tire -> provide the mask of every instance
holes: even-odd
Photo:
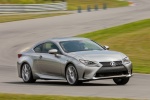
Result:
[[[114,78],[113,81],[118,85],[123,85],[127,84],[130,78],[129,77],[126,77],[122,78]]]
[[[32,71],[31,68],[29,64],[25,63],[26,64],[23,64],[21,71],[22,78],[25,83],[33,83],[37,80],[33,79]]]
[[[68,84],[73,85],[77,85],[81,82],[78,81],[78,74],[76,69],[74,65],[73,64],[69,64],[67,67],[65,74],[66,79],[68,83]]]
[[[82,85],[83,83],[83,81],[78,81],[78,85]]]

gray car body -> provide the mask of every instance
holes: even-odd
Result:
[[[117,75],[101,77],[97,77],[95,76],[98,71],[101,70],[102,66],[102,64],[98,62],[107,62],[118,61],[122,61],[123,58],[128,57],[124,54],[119,52],[107,50],[97,51],[99,50],[91,51],[86,51],[78,52],[66,53],[61,47],[59,43],[59,42],[63,41],[78,40],[90,40],[86,38],[54,38],[56,39],[51,39],[41,42],[40,42],[33,46],[29,49],[21,53],[22,55],[18,60],[17,64],[18,72],[19,77],[23,77],[21,75],[21,70],[22,66],[24,63],[28,63],[31,67],[34,80],[35,79],[41,79],[50,80],[54,79],[58,80],[65,79],[65,71],[68,64],[73,64],[75,67],[77,71],[79,80],[88,81],[92,80],[105,79],[110,79],[118,77],[131,77],[132,75],[132,65],[131,61],[129,64],[123,64],[122,66],[126,68],[128,73],[124,75]],[[61,52],[61,54],[57,54],[57,56],[53,54],[45,53],[35,53],[34,48],[40,44],[46,43],[47,42],[51,42],[57,45]],[[95,66],[91,67],[85,65],[78,60],[81,59],[92,61],[98,64],[99,66],[100,67]],[[42,59],[41,57],[42,55]]]

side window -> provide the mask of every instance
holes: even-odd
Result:
[[[46,43],[44,43],[43,46],[42,53],[48,53],[49,50],[53,49],[57,49],[58,51],[58,53],[60,53],[59,49],[54,43],[48,42]]]
[[[37,53],[41,53],[42,51],[42,45],[38,45],[38,46],[34,48],[34,51]]]
[[[59,54],[60,53],[61,53],[59,49],[55,44],[50,42],[46,42],[46,43],[39,45],[38,46],[34,48],[34,51],[37,53],[48,53],[49,50],[53,49],[57,49]]]
[[[48,42],[43,44],[43,48],[42,53],[48,53],[48,52],[51,48],[52,43]]]

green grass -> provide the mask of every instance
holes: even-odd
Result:
[[[67,0],[68,4],[68,9],[71,10],[76,10],[78,6],[81,6],[82,9],[87,9],[87,7],[89,4],[91,8],[94,8],[95,5],[98,5],[100,9],[101,7],[102,9],[103,3],[107,3],[107,6],[110,8],[114,7],[118,7],[127,6],[128,4],[128,2],[126,1],[110,0]]]
[[[11,15],[1,15],[0,18],[0,23],[8,22],[21,20],[34,19],[39,18],[50,17],[64,15],[69,14],[67,13],[53,13],[49,14],[25,14]]]
[[[101,8],[102,8],[103,3],[107,3],[108,7],[110,8],[114,7],[118,7],[127,6],[128,4],[128,2],[126,1],[110,0],[66,0],[68,4],[68,10],[77,10],[77,7],[80,6],[83,8],[81,9],[87,9],[87,6],[90,5],[92,9],[93,8],[94,8],[95,5],[98,5],[100,9]],[[0,0],[0,4],[32,4],[47,3],[52,3],[52,0]],[[55,2],[59,2],[63,0],[54,0]]]
[[[97,31],[85,34],[80,35],[80,37],[84,37],[89,38],[93,40],[94,40],[100,44],[105,45],[109,45],[111,50],[114,50],[122,52],[129,56],[131,60],[133,63],[134,72],[141,73],[145,73],[150,74],[150,19],[146,19],[146,20],[139,21],[123,25],[110,28]]]
[[[0,94],[0,100],[132,100],[130,99],[120,99],[106,98],[92,97],[77,97],[63,96],[50,96],[46,95],[48,96],[44,95],[29,95],[15,94]]]

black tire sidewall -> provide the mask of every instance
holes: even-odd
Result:
[[[76,68],[73,64],[69,64],[66,69],[65,74],[65,77],[69,85],[77,85],[79,82],[78,77],[78,73]],[[77,76],[76,81],[72,84],[69,83],[67,79],[67,75],[66,74],[67,74],[67,70],[69,66],[73,66],[75,69],[76,74]]]
[[[128,77],[125,77],[121,78],[114,78],[113,81],[118,85],[124,85],[128,83],[130,78]],[[117,81],[120,79],[121,79],[121,81]]]
[[[30,67],[30,76],[28,81],[27,81],[22,78],[25,83],[33,83],[37,80],[33,79],[33,77],[32,70],[30,65],[28,63],[24,63],[22,67],[21,72],[22,73],[23,66],[26,64],[27,65]]]

